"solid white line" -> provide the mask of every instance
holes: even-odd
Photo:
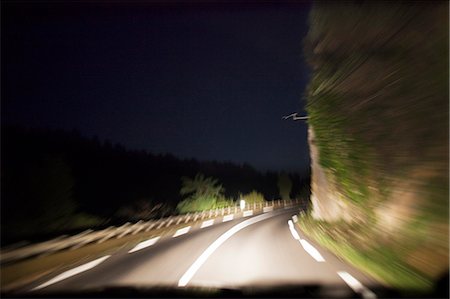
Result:
[[[336,273],[346,282],[346,283],[349,287],[353,289],[354,292],[359,293],[361,294],[363,298],[371,299],[373,298],[377,298],[376,294],[371,291],[366,287],[363,285],[356,279],[348,273],[344,271],[340,271]]]
[[[38,290],[46,287],[50,285],[58,282],[80,273],[91,269],[98,265],[111,256],[109,255],[102,257],[90,262],[72,269],[64,272],[58,275],[52,279],[32,289],[31,291]]]
[[[244,211],[243,213],[243,217],[246,217],[254,215],[253,214],[253,210],[248,210],[250,211]]]
[[[214,224],[214,219],[209,220],[205,221],[201,224],[201,227],[200,228],[208,227]]]
[[[311,255],[317,262],[325,262],[325,260],[316,248],[311,245],[310,243],[303,239],[301,239],[300,242],[303,247],[307,253]]]
[[[188,233],[190,229],[190,226],[183,228],[176,231],[176,233],[172,236],[175,237]]]
[[[160,238],[159,236],[154,238],[144,241],[138,244],[133,248],[129,251],[128,252],[128,253],[132,253],[150,246],[156,243]]]
[[[269,214],[263,214],[258,216],[257,216],[244,221],[234,226],[229,230],[223,234],[216,240],[202,253],[181,278],[178,283],[178,287],[182,287],[186,286],[198,270],[214,252],[216,250],[227,240],[236,233],[246,227],[258,222],[266,219],[273,216]]]
[[[295,229],[293,225],[292,220],[289,220],[288,223],[290,231],[294,238],[294,239],[299,240],[300,240],[300,236],[299,235]]]
[[[223,217],[223,222],[225,222],[233,220],[234,216],[234,214],[229,214],[231,215],[227,215]]]

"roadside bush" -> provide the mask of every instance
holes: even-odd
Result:
[[[242,195],[241,198],[245,200],[247,204],[260,203],[264,203],[265,201],[264,195],[254,190],[253,191],[245,195]]]

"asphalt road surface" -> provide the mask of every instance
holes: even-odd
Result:
[[[43,292],[65,290],[80,290],[106,286],[167,286],[176,288],[191,287],[214,287],[236,289],[248,287],[265,287],[285,285],[304,285],[319,284],[325,286],[338,286],[367,298],[373,298],[377,295],[371,289],[375,282],[305,237],[299,228],[293,225],[292,216],[298,213],[298,209],[292,209],[275,211],[216,224],[204,223],[204,227],[196,230],[180,230],[177,234],[149,240],[138,247],[125,248],[112,256],[106,256],[76,268],[58,274],[54,274],[35,282],[27,287],[27,292]]]

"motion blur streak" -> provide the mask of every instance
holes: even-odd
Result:
[[[201,224],[201,228],[209,227],[210,226],[214,224],[214,219],[206,221],[205,221]]]
[[[232,214],[230,215],[228,215],[223,218],[223,222],[225,222],[230,221],[234,219],[234,215]]]
[[[135,246],[134,248],[129,251],[128,252],[128,253],[132,253],[139,250],[143,249],[152,245],[156,243],[160,238],[159,236],[154,238],[144,241]]]
[[[90,262],[75,268],[67,271],[55,277],[47,282],[36,287],[32,289],[32,291],[41,289],[58,282],[80,273],[91,269],[98,265],[110,257],[110,255],[109,255],[102,257]]]
[[[361,294],[363,298],[367,298],[368,299],[377,298],[377,296],[363,285],[356,279],[348,273],[344,271],[339,271],[338,274],[356,293],[360,293]]]
[[[448,281],[449,261],[449,45],[449,1],[366,1],[362,3],[345,1],[315,1],[310,13],[309,30],[305,40],[305,56],[313,71],[307,91],[307,106],[311,169],[311,208],[309,212],[299,216],[302,232],[310,239],[357,265],[361,269],[383,280],[387,285],[406,290],[429,290],[441,281]]]
[[[325,260],[315,247],[314,247],[307,241],[303,239],[301,239],[300,242],[304,249],[318,262],[325,262]]]
[[[306,252],[312,256],[317,262],[325,262],[325,260],[323,257],[316,248],[312,246],[309,242],[303,239],[302,240],[294,227],[292,220],[289,220],[288,223],[290,231],[295,240],[299,240],[299,241]]]
[[[291,220],[289,220],[288,223],[290,231],[294,238],[294,239],[299,240],[300,240],[300,238],[296,230],[294,229],[293,224]]]
[[[253,215],[253,210],[249,210],[251,211],[246,211],[243,213],[243,217],[247,217]]]
[[[173,237],[177,237],[184,234],[188,233],[191,227],[189,226],[184,228],[183,228],[176,231],[176,232],[173,236]]]
[[[227,240],[236,233],[246,227],[273,216],[274,215],[268,214],[263,214],[250,219],[240,223],[233,227],[222,235],[207,248],[191,266],[181,278],[178,283],[178,287],[182,287],[186,286],[198,270],[212,254],[216,250]]]

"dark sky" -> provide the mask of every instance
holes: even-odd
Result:
[[[168,152],[180,157],[192,157],[204,160],[247,162],[259,169],[285,170],[302,170],[309,167],[306,123],[298,121],[283,121],[281,117],[296,111],[303,113],[304,102],[302,98],[309,74],[302,55],[302,40],[306,34],[309,3],[224,4],[166,5],[145,3],[113,2],[109,3],[61,2],[3,2],[2,7],[2,122],[38,127],[77,129],[84,135],[121,143],[131,149],[146,149],[155,153]]]

